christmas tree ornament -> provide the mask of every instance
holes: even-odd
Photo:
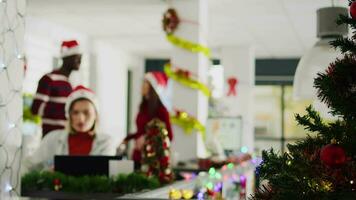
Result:
[[[170,147],[170,143],[169,138],[166,138],[164,142],[163,143],[163,148],[166,149]]]
[[[167,167],[169,164],[169,157],[167,156],[163,157],[160,159],[160,165],[164,167]]]
[[[354,19],[356,18],[356,2],[352,2],[350,8],[350,14],[353,20]]]
[[[320,158],[324,164],[330,167],[334,167],[332,168],[338,167],[342,165],[346,162],[346,156],[345,151],[340,145],[336,144],[336,140],[332,140],[332,143],[327,145],[321,149],[320,156]]]

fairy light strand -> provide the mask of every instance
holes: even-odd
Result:
[[[14,1],[0,0],[0,58],[0,82],[2,86],[0,90],[0,159],[3,163],[0,163],[0,199],[12,199],[20,196],[19,192],[20,186],[20,173],[22,153],[22,132],[21,128],[22,120],[22,110],[16,110],[22,105],[18,105],[22,98],[22,76],[21,78],[23,68],[20,66],[23,62],[24,57],[22,45],[24,39],[23,36],[25,25],[25,10],[26,0],[18,0]]]

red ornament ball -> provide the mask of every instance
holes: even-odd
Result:
[[[169,164],[170,158],[167,156],[165,156],[161,158],[160,161],[160,165],[164,167],[167,167]]]
[[[353,19],[356,19],[356,2],[352,2],[351,6],[350,7],[350,14]]]
[[[343,165],[346,161],[346,155],[344,149],[340,146],[336,144],[328,144],[322,148],[320,154],[320,158],[324,164],[330,167],[337,167]]]
[[[61,185],[61,180],[59,179],[54,179],[53,182],[54,185]]]

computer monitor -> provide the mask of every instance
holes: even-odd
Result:
[[[103,175],[108,176],[109,174],[109,161],[112,160],[120,160],[123,158],[120,156],[76,156],[60,155],[56,155],[54,159],[54,170],[63,173],[67,175],[77,176],[92,175]]]

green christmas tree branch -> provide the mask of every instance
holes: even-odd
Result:
[[[339,38],[335,40],[330,42],[330,46],[331,45],[336,48],[340,49],[342,53],[356,53],[356,46],[352,39],[345,38]]]

